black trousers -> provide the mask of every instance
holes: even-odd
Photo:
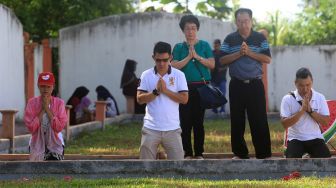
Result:
[[[200,97],[197,91],[197,87],[201,87],[203,84],[194,84],[188,85],[189,91],[189,98],[188,103],[184,105],[180,103],[179,109],[180,119],[182,132],[181,137],[182,135],[182,142],[184,151],[186,156],[193,156],[193,150],[191,140],[191,133],[193,129],[194,136],[194,148],[195,156],[202,156],[204,149],[204,139],[205,135],[204,128],[203,124],[204,120],[205,109],[200,107]]]
[[[244,138],[245,126],[245,114],[247,114],[251,132],[252,140],[255,150],[256,158],[264,158],[271,157],[271,147],[270,136],[267,118],[266,109],[266,102],[264,90],[264,86],[261,79],[251,80],[250,83],[245,83],[242,81],[235,79],[231,79],[229,87],[230,110],[231,120],[231,142],[232,152],[237,156],[241,158],[249,158],[248,153],[248,149]]]
[[[330,151],[329,150],[323,139],[315,139],[306,141],[302,141],[295,139],[294,140],[288,141],[287,146],[286,154],[286,158],[302,158],[302,157],[304,153],[308,153],[309,154],[311,158],[327,158],[331,157]]]

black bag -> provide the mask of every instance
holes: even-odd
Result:
[[[197,88],[198,92],[200,96],[201,101],[200,102],[202,108],[209,109],[216,108],[222,106],[227,103],[227,99],[219,89],[219,88],[213,86],[209,84],[206,84],[201,87]]]
[[[211,85],[212,84],[207,84],[204,78],[204,77],[195,61],[193,61],[204,82],[204,85],[201,87],[197,88],[200,98],[200,103],[201,107],[205,109],[209,109],[216,108],[222,106],[227,103],[227,99],[226,98],[220,90],[216,87]]]

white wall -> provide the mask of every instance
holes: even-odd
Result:
[[[61,96],[66,102],[76,87],[83,85],[89,88],[90,92],[89,96],[92,100],[96,99],[95,87],[101,84],[107,87],[118,101],[119,108],[123,112],[125,111],[126,101],[119,86],[124,64],[127,58],[136,60],[138,63],[136,74],[140,77],[141,72],[153,66],[153,61],[151,57],[154,45],[157,41],[163,41],[168,42],[173,45],[184,40],[184,36],[178,25],[180,19],[182,15],[178,15],[167,13],[153,12],[155,13],[144,13],[119,15],[101,18],[93,21],[62,29],[60,33],[60,91]],[[213,40],[217,38],[223,40],[226,35],[233,31],[234,25],[217,20],[203,17],[199,17],[200,21],[200,29],[198,33],[198,38],[208,41],[212,45]]]
[[[24,45],[23,36],[23,31],[22,26],[20,22],[14,14],[6,7],[0,4],[0,70],[0,109],[15,109],[19,110],[17,117],[22,118],[25,105],[24,82],[24,66],[23,43]],[[0,115],[0,121],[2,118]]]
[[[272,63],[268,65],[269,105],[271,111],[279,111],[282,97],[290,91],[295,90],[294,79],[295,81],[295,74],[298,69],[302,67],[306,67],[310,69],[312,73],[314,82],[313,83],[313,88],[325,95],[326,99],[336,99],[336,50],[336,46],[294,46],[272,47]]]
[[[146,13],[119,15],[101,18],[93,21],[62,29],[60,33],[60,93],[62,98],[66,101],[70,96],[75,88],[81,85],[88,87],[91,91],[89,96],[92,100],[96,100],[95,87],[101,84],[106,86],[116,98],[121,111],[125,111],[125,100],[119,87],[120,83],[120,79],[125,61],[128,57],[138,62],[137,75],[140,76],[141,72],[153,66],[153,62],[151,58],[154,43],[160,40],[168,42],[173,45],[184,40],[184,37],[178,25],[181,15],[154,12],[156,13]],[[269,107],[270,111],[278,111],[282,97],[290,91],[295,89],[294,80],[296,70],[301,67],[307,67],[311,69],[314,77],[314,88],[324,94],[327,99],[336,99],[336,75],[332,72],[336,70],[336,46],[283,46],[283,47],[272,47],[272,62],[268,67],[268,83]],[[234,30],[234,25],[209,18],[199,17],[201,25],[198,34],[198,38],[206,40],[211,44],[214,39],[218,38],[223,40],[227,34]]]

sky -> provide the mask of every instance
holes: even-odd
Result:
[[[300,7],[302,0],[240,0],[240,3],[241,7],[248,8],[252,9],[254,17],[259,21],[267,21],[268,15],[268,13],[274,13],[278,9],[281,13],[281,17],[283,18],[287,18],[292,19],[295,17],[295,13],[301,12],[302,8],[303,7]],[[189,0],[190,5],[189,5],[191,10],[193,11],[194,10],[197,3],[201,1],[202,0]],[[153,3],[150,3],[146,2],[141,4],[140,9],[144,9],[144,7],[148,7]],[[164,6],[164,10],[171,12],[173,5],[169,5],[165,7]],[[231,1],[229,1],[229,6],[233,7],[232,6]],[[157,6],[159,4],[156,4],[156,8]],[[180,1],[183,2],[182,0]]]

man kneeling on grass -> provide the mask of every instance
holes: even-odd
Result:
[[[281,122],[288,131],[287,145],[286,158],[301,158],[304,153],[308,153],[313,158],[326,158],[331,156],[330,152],[325,142],[319,126],[319,124],[326,124],[330,121],[329,114],[329,110],[324,95],[312,89],[313,79],[311,72],[306,68],[300,68],[296,73],[295,85],[297,89],[289,94],[283,97],[281,104]]]
[[[140,82],[137,93],[137,100],[139,104],[147,104],[146,109],[146,113],[144,117],[144,125],[142,129],[142,136],[140,150],[140,159],[156,159],[157,150],[160,143],[163,146],[167,154],[167,159],[178,160],[182,160],[184,155],[181,137],[181,132],[179,116],[179,103],[186,104],[188,100],[188,89],[186,79],[182,72],[170,66],[170,62],[172,58],[171,53],[171,48],[170,44],[163,42],[159,42],[154,45],[153,58],[155,63],[154,67],[143,72],[140,79]]]

